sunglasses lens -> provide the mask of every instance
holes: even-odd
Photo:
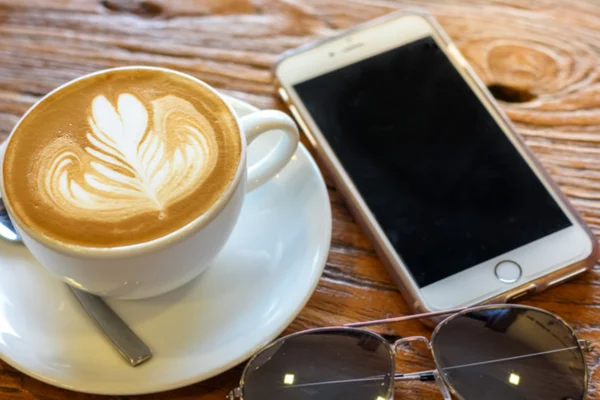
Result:
[[[342,329],[328,329],[285,338],[275,343],[258,354],[248,365],[244,378],[243,395],[246,400],[282,399],[291,400],[329,400],[333,399],[358,400],[389,400],[393,389],[393,380],[394,362],[388,344],[377,336],[360,330]]]
[[[454,317],[440,327],[432,343],[438,367],[448,383],[464,400],[510,400],[514,399],[541,400],[578,400],[584,398],[586,387],[586,372],[585,361],[577,339],[569,327],[556,317],[540,310],[516,307],[482,309]]]

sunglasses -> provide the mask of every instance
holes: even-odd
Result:
[[[306,330],[279,339],[261,350],[250,359],[243,372],[239,387],[229,393],[228,399],[259,400],[275,399],[290,400],[393,400],[395,382],[412,380],[437,382],[445,400],[451,400],[451,393],[460,400],[580,400],[586,397],[588,382],[588,372],[583,353],[594,350],[590,342],[578,339],[573,329],[555,314],[535,307],[513,304],[483,306],[343,325],[345,326]],[[420,336],[402,338],[391,343],[379,334],[358,328],[446,315],[450,315],[437,326],[430,340]],[[406,343],[424,341],[432,353],[436,366],[435,370],[412,373],[396,373],[395,358],[397,350]]]

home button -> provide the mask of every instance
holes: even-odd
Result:
[[[495,275],[501,282],[506,283],[513,283],[517,281],[521,277],[522,273],[521,267],[517,263],[513,261],[502,261],[496,265],[495,270]]]

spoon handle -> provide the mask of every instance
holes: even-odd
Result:
[[[105,334],[122,356],[134,367],[139,365],[149,360],[152,356],[152,351],[123,321],[101,298],[67,285],[72,291],[88,314]],[[13,242],[21,242],[21,238],[16,231],[7,213],[1,197],[0,198],[0,237]]]
[[[0,197],[0,236],[10,241],[20,241],[21,239],[14,227],[10,219],[6,210],[3,202]]]
[[[153,354],[151,350],[123,321],[103,300],[99,297],[77,289],[68,285],[89,315],[110,340],[114,346],[129,363],[135,367],[149,360]]]

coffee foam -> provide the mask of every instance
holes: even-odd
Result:
[[[156,100],[151,103],[154,121],[149,121],[149,113],[139,99],[128,93],[118,95],[116,107],[101,95],[94,97],[88,119],[90,129],[86,136],[89,144],[85,147],[59,139],[41,151],[38,159],[37,174],[38,187],[43,200],[52,204],[66,215],[84,218],[92,211],[101,213],[106,220],[111,221],[127,218],[134,206],[138,212],[158,210],[163,218],[167,215],[169,205],[188,196],[215,167],[218,149],[210,123],[187,101],[171,95]]]
[[[189,79],[163,71],[123,70],[85,79],[59,91],[37,107],[24,119],[9,143],[4,170],[7,194],[19,218],[32,228],[62,242],[97,247],[112,247],[143,242],[160,237],[187,224],[207,210],[220,197],[234,177],[240,157],[241,143],[236,122],[220,99],[214,93]]]

